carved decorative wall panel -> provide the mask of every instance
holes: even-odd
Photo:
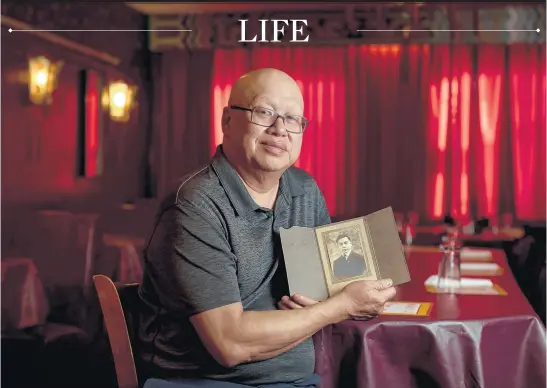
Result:
[[[346,6],[336,10],[309,12],[300,11],[249,13],[151,16],[149,23],[150,30],[192,30],[190,31],[150,32],[150,50],[161,51],[172,49],[216,48],[244,47],[245,45],[268,44],[273,43],[237,43],[241,36],[241,19],[248,20],[246,27],[246,37],[253,37],[260,33],[259,19],[307,19],[308,27],[304,27],[304,36],[309,34],[309,42],[299,44],[322,45],[372,43],[416,43],[421,44],[452,43],[532,43],[545,42],[545,6],[540,5],[488,6],[481,8],[476,6],[430,5],[405,4],[388,6],[379,4],[361,4],[363,5]],[[293,32],[287,31],[278,45],[289,44]],[[496,30],[498,31],[477,31],[453,32],[445,30]],[[500,31],[498,30],[534,30],[534,31]],[[539,27],[540,33],[534,32]]]

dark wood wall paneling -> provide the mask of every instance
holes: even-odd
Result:
[[[2,25],[2,201],[4,205],[14,203],[42,206],[95,201],[117,202],[135,199],[143,195],[146,158],[144,150],[149,118],[147,92],[149,86],[147,42],[145,32],[56,32],[56,34],[85,46],[107,53],[120,59],[119,64],[114,65],[77,52],[28,33],[16,32],[9,34],[7,25]],[[130,123],[121,123],[105,120],[103,151],[104,171],[101,177],[86,179],[77,177],[78,114],[77,97],[79,72],[86,69],[98,70],[107,80],[123,79],[139,86],[138,105],[132,112]],[[27,3],[3,2],[1,14],[41,29],[83,30],[90,29],[146,29],[146,18],[122,3]],[[28,57],[45,54],[49,59],[65,61],[51,106],[38,106],[28,103],[28,86],[21,82],[18,75],[28,69]]]

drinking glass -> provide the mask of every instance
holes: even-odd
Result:
[[[404,215],[403,213],[396,212],[394,215],[396,223],[399,233],[401,233],[402,234],[404,230]]]
[[[505,213],[501,215],[502,221],[502,228],[507,229],[511,228],[513,225],[514,220],[513,217],[512,213]]]
[[[460,286],[461,276],[461,264],[460,249],[453,244],[449,243],[446,247],[439,268],[437,288],[443,292],[453,292]]]

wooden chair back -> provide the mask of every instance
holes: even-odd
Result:
[[[133,352],[130,329],[136,329],[130,325],[135,315],[126,317],[124,310],[127,312],[138,307],[138,284],[115,285],[109,277],[102,275],[94,275],[93,279],[98,296],[111,348],[119,388],[139,388],[139,381],[135,362]]]

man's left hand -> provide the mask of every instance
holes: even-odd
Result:
[[[278,304],[279,309],[284,310],[289,310],[301,308],[310,306],[318,303],[318,301],[299,294],[295,294],[291,297],[287,296],[283,296]]]

